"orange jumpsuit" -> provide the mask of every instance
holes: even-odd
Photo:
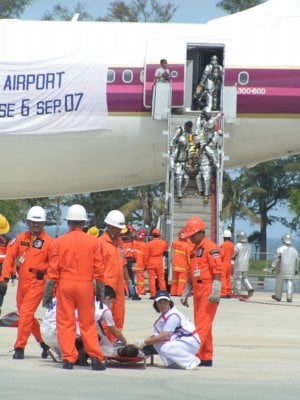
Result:
[[[75,346],[76,332],[76,326],[75,311],[77,308],[79,326],[85,350],[90,356],[95,357],[102,361],[103,356],[100,349],[97,330],[94,319],[95,305],[95,293],[93,283],[93,279],[103,283],[103,266],[99,243],[96,238],[86,234],[80,227],[76,227],[67,233],[55,239],[50,247],[49,254],[49,265],[47,278],[57,282],[56,296],[57,298],[57,334],[62,353],[62,358],[70,362],[75,363],[78,357],[78,352]]]
[[[146,251],[145,258],[146,266],[148,274],[150,294],[150,297],[154,297],[156,293],[156,279],[158,280],[159,290],[166,290],[166,284],[164,274],[164,270],[163,259],[164,253],[168,250],[168,246],[167,242],[160,238],[154,237],[152,241],[148,242],[146,245]]]
[[[101,251],[104,267],[104,280],[105,284],[110,286],[116,291],[116,298],[111,307],[112,314],[117,328],[122,332],[125,318],[125,305],[124,282],[124,269],[126,265],[126,259],[124,258],[123,245],[120,238],[117,239],[117,242],[113,242],[108,232],[105,232],[98,240],[100,244]],[[113,339],[109,334],[109,339]]]
[[[38,307],[42,299],[45,285],[45,276],[48,266],[48,250],[50,245],[53,240],[50,236],[43,231],[37,236],[33,236],[29,231],[21,233],[9,243],[7,250],[6,257],[3,264],[2,275],[1,279],[7,280],[11,275],[15,273],[15,264],[18,259],[18,269],[17,307],[19,314],[19,319],[17,337],[14,347],[24,349],[31,332],[39,344],[43,342],[40,331],[40,325],[34,314]]]
[[[140,295],[144,295],[145,293],[145,282],[144,280],[145,260],[146,244],[143,239],[139,239],[141,240],[134,240],[133,244],[133,248],[136,262],[133,268],[133,270],[136,274],[136,289],[138,294]]]
[[[232,268],[231,263],[232,257],[234,253],[234,244],[229,240],[225,240],[221,246],[220,249],[221,249],[220,256],[221,254],[222,268],[222,285],[221,296],[228,296],[232,294],[231,272]]]
[[[183,292],[187,282],[190,261],[191,245],[187,242],[183,240],[174,240],[172,244],[173,253],[172,264],[173,269],[172,273],[172,277],[171,290],[170,294],[174,296],[181,296]]]
[[[221,274],[222,268],[218,245],[206,238],[204,238],[200,244],[195,247],[191,258],[190,271],[193,289],[194,307],[194,319],[197,331],[201,340],[201,347],[197,354],[201,361],[206,360],[212,360],[213,353],[212,325],[218,305],[217,303],[212,304],[208,299],[212,291],[213,276],[216,274]]]

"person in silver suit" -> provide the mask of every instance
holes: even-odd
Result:
[[[178,199],[180,201],[188,185],[189,181],[189,176],[186,171],[186,166],[188,159],[188,148],[189,148],[187,136],[186,135],[188,132],[180,127],[177,130],[174,138],[172,142],[171,157],[171,162],[170,160],[171,167],[174,171],[175,181],[175,188]]]
[[[216,121],[222,115],[220,113],[213,117],[208,113],[204,113],[204,120],[202,116],[198,117],[196,124],[196,131],[195,140],[199,148],[199,163],[198,161],[199,169],[195,178],[197,189],[199,194],[204,196],[204,204],[208,203],[211,190],[211,179],[215,169],[219,168],[220,165],[219,160],[219,150],[222,146],[219,132],[216,128]]]
[[[233,280],[233,295],[242,295],[242,288],[246,289],[249,297],[253,295],[253,288],[249,281],[247,277],[249,268],[249,263],[251,252],[251,246],[248,242],[248,238],[244,231],[239,231],[237,234],[237,239],[239,241],[235,244],[233,259],[234,257]]]
[[[286,290],[287,302],[292,302],[293,292],[293,283],[297,266],[298,254],[297,250],[292,246],[292,240],[291,235],[285,234],[282,238],[283,245],[278,248],[274,256],[272,264],[272,269],[275,270],[276,276],[275,294],[271,296],[274,300],[281,301],[284,285],[286,281]]]
[[[219,110],[220,108],[220,95],[222,86],[223,76],[223,67],[219,63],[219,58],[214,54],[211,58],[210,63],[205,66],[201,79],[199,83],[196,88],[194,96],[196,98],[201,98],[205,97],[206,104],[203,110],[207,112]]]

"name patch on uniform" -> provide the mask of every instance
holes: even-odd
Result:
[[[220,255],[219,250],[215,249],[212,249],[209,253],[212,257],[217,258],[219,258]]]
[[[204,252],[204,248],[203,247],[199,247],[201,248],[198,248],[196,253],[196,257],[202,257],[202,256]]]
[[[43,246],[44,240],[40,239],[35,239],[33,242],[32,247],[34,248],[41,249]]]
[[[30,246],[30,242],[26,242],[22,241],[21,240],[20,245],[29,247]],[[12,242],[11,244],[13,244]]]

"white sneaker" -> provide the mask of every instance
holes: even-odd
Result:
[[[198,365],[199,367],[200,359],[196,358],[196,360],[190,364],[190,365],[185,368],[185,370],[193,370],[197,369]]]

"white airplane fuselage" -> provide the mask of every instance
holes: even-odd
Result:
[[[174,113],[190,107],[191,99],[191,88],[199,78],[196,59],[203,63],[214,51],[221,55],[224,72],[224,87],[235,87],[237,92],[236,116],[229,118],[224,103],[224,132],[229,134],[225,141],[225,168],[254,165],[260,162],[300,152],[300,56],[296,45],[300,32],[300,6],[297,0],[271,0],[259,6],[244,12],[214,20],[202,25],[184,24],[153,24],[131,23],[30,21],[0,20],[0,30],[3,40],[0,45],[1,59],[12,64],[23,61],[25,66],[9,77],[1,68],[0,135],[1,163],[4,169],[0,176],[0,198],[25,198],[97,191],[148,184],[165,180],[165,168],[162,153],[166,151],[166,139],[162,132],[167,128],[167,122],[153,120],[151,116],[151,99],[154,71],[161,58],[167,58],[172,77],[172,107]],[[98,62],[107,72],[103,125],[96,129],[82,129],[74,123],[71,129],[31,129],[25,126],[25,132],[14,131],[13,119],[17,120],[17,112],[23,112],[23,123],[29,112],[37,119],[44,117],[56,119],[75,112],[80,100],[78,92],[32,103],[25,97],[31,85],[37,90],[59,85],[59,79],[64,75],[39,76],[27,67],[34,65],[35,60],[62,59],[67,55],[85,57],[96,54]],[[5,93],[19,91],[21,103],[24,107],[20,110],[5,100]],[[191,75],[188,66],[190,61],[193,65]],[[10,129],[4,128],[8,120]],[[189,113],[186,119],[194,119]]]

